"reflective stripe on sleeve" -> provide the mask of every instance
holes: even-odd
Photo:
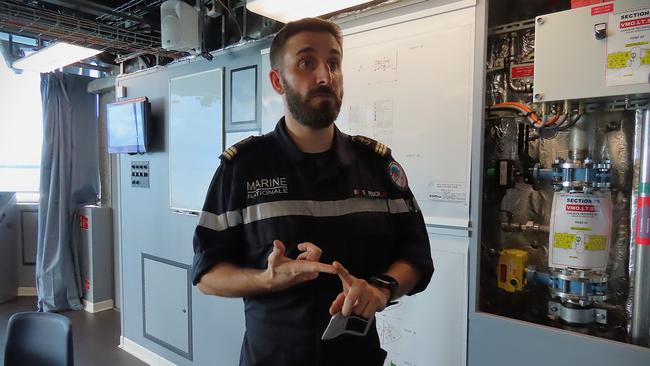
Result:
[[[394,199],[392,200],[387,200],[390,214],[391,213],[405,213],[410,211],[409,207],[405,199]]]
[[[404,199],[396,199],[384,200],[360,198],[349,198],[344,200],[328,201],[298,200],[289,200],[261,203],[247,207],[239,211],[231,211],[218,215],[205,211],[201,212],[199,219],[199,225],[216,231],[222,231],[240,224],[247,224],[271,218],[290,216],[335,217],[358,213],[389,213],[394,214],[410,212],[408,205]]]
[[[225,230],[230,227],[234,227],[242,223],[242,216],[240,211],[229,211],[225,213],[219,215],[206,211],[202,211],[199,217],[198,225],[207,228],[217,231],[221,231]]]

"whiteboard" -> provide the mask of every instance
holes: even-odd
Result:
[[[354,33],[344,29],[344,47],[343,68],[345,95],[337,124],[341,130],[352,135],[364,135],[380,141],[392,149],[394,158],[403,166],[408,176],[409,184],[423,212],[427,224],[461,227],[468,227],[470,178],[472,104],[475,7],[470,7],[401,23],[383,26]]]
[[[197,212],[201,211],[211,180],[219,164],[219,156],[223,150],[223,70],[221,68],[212,70],[170,79],[169,90],[169,178],[170,206],[173,210],[187,212]]]

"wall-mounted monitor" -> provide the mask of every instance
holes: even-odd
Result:
[[[143,153],[147,152],[149,148],[150,130],[150,104],[146,96],[132,99],[124,100],[114,103],[108,104],[107,111],[107,115],[108,153]]]

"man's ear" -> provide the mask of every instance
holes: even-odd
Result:
[[[284,89],[281,80],[280,71],[276,69],[272,69],[269,74],[269,77],[273,88],[278,94],[283,95],[284,93]]]

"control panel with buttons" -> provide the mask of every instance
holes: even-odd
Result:
[[[149,188],[149,161],[131,161],[131,186],[139,188]]]

